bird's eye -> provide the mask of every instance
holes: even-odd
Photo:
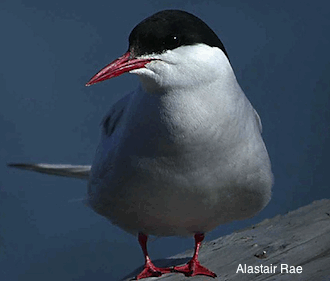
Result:
[[[166,49],[172,49],[179,46],[180,40],[179,42],[179,37],[175,35],[171,35],[169,36],[168,36],[164,39],[162,43],[165,48],[166,46]]]

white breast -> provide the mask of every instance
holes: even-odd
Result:
[[[235,220],[244,219],[252,216],[266,205],[270,198],[272,179],[268,155],[260,134],[259,121],[252,107],[237,83],[229,63],[216,74],[223,79],[210,79],[206,85],[195,80],[193,87],[161,87],[167,80],[155,82],[160,76],[151,81],[143,71],[139,73],[142,77],[143,89],[141,87],[122,103],[116,104],[117,108],[125,108],[110,137],[104,131],[92,168],[89,186],[89,203],[94,210],[127,231],[166,236],[171,235],[189,235],[193,233],[209,231],[220,224]],[[153,73],[161,71],[163,77],[167,78],[169,69],[164,70],[162,65],[152,64]],[[112,109],[112,115],[116,115],[116,109]]]

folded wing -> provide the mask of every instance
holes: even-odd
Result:
[[[91,165],[81,165],[59,164],[47,164],[41,163],[37,164],[29,163],[11,163],[7,165],[10,167],[33,171],[41,173],[54,175],[59,176],[67,177],[76,178],[87,180],[88,180],[91,168]]]

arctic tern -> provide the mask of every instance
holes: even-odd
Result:
[[[182,273],[187,276],[204,275],[215,277],[215,273],[200,264],[198,260],[199,249],[205,234],[221,224],[252,217],[266,206],[270,200],[273,178],[269,157],[261,135],[261,120],[238,84],[224,46],[218,37],[202,20],[191,14],[180,10],[163,10],[141,21],[130,33],[128,51],[97,73],[86,85],[91,85],[120,75],[127,72],[138,75],[141,82],[137,89],[124,97],[112,106],[102,123],[102,134],[92,166],[37,164],[8,164],[14,167],[63,176],[88,179],[87,202],[92,209],[126,231],[138,236],[145,260],[144,270],[135,278],[140,279],[172,272]],[[163,236],[195,236],[195,252],[192,258],[186,265],[167,268],[157,268],[149,257],[146,247],[148,235]]]

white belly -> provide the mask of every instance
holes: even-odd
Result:
[[[97,212],[106,217],[113,223],[131,233],[142,232],[148,234],[163,236],[180,235],[190,235],[197,232],[203,233],[211,230],[221,224],[236,220],[246,219],[253,216],[267,204],[270,198],[271,188],[271,178],[263,174],[265,170],[257,168],[250,171],[244,171],[239,166],[234,167],[229,171],[225,169],[221,171],[222,163],[215,167],[201,167],[184,165],[185,171],[181,169],[175,169],[175,165],[170,169],[161,161],[155,161],[131,159],[127,161],[123,161],[114,168],[112,175],[103,179],[100,183],[91,181],[89,185],[98,184],[97,188],[91,185],[91,189],[96,190],[89,198],[90,206]]]
[[[131,233],[143,232],[149,234],[164,236],[177,235],[189,235],[193,233],[210,231],[220,224],[251,217],[259,211],[268,203],[271,193],[272,177],[268,155],[262,140],[252,107],[245,98],[241,98],[239,103],[235,100],[235,107],[224,106],[224,97],[217,103],[209,103],[198,96],[193,98],[193,92],[187,100],[178,93],[164,99],[154,96],[140,93],[133,97],[128,106],[130,114],[123,117],[110,137],[103,136],[92,168],[89,186],[89,204],[98,213],[106,217],[113,223]]]

